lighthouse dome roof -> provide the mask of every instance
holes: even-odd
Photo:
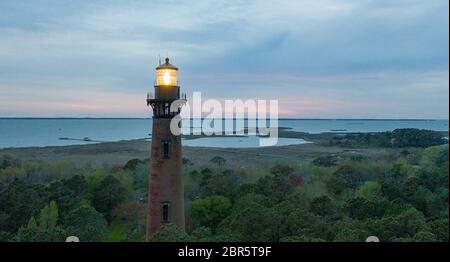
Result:
[[[156,66],[156,70],[161,69],[171,69],[178,70],[178,68],[171,64],[170,65],[169,58],[166,58],[165,61],[166,62],[162,64],[157,67]]]

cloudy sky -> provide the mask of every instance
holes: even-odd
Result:
[[[180,68],[180,83],[185,92],[202,91],[203,98],[230,99],[278,99],[283,117],[312,118],[432,118],[449,119],[449,1],[445,0],[352,0],[281,0],[241,1],[237,0],[153,1],[75,1],[47,0],[19,1],[0,1],[0,116],[75,117],[147,117],[151,114],[145,104],[146,92],[153,90],[154,68],[158,62],[158,55],[169,55],[172,62]]]

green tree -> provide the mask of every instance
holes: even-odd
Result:
[[[112,219],[112,212],[119,203],[124,200],[124,196],[125,188],[121,185],[120,181],[115,178],[111,175],[110,175],[101,181],[98,187],[96,187],[93,193],[93,197],[92,204],[95,209],[103,214],[109,223]]]
[[[253,193],[249,193],[239,197],[233,205],[233,210],[241,210],[247,207],[252,204],[263,204],[267,199],[264,195]]]
[[[202,199],[196,200],[192,202],[191,207],[192,216],[199,221],[201,225],[209,227],[214,230],[217,226],[224,218],[228,216],[231,210],[231,203],[229,199],[223,196],[214,195]]]
[[[331,167],[337,165],[338,160],[335,156],[331,155],[326,155],[328,156],[322,156],[315,159],[314,159],[312,163],[315,165],[320,166],[327,167]]]
[[[357,198],[358,197],[363,198],[371,200],[372,199],[378,198],[382,196],[381,189],[382,188],[380,184],[378,182],[374,181],[367,181],[359,187],[355,194]]]
[[[321,216],[327,216],[335,213],[336,211],[336,207],[332,200],[327,196],[322,196],[315,198],[311,201],[310,206],[311,213]]]
[[[26,227],[20,227],[16,235],[15,239],[20,242],[32,242],[39,241],[39,229],[35,218],[33,217],[32,216],[28,222]]]
[[[50,199],[56,201],[59,208],[60,214],[60,220],[63,221],[65,217],[69,212],[87,202],[88,193],[87,190],[87,182],[83,176],[79,175],[75,175],[68,179],[58,180],[53,181],[49,185]]]
[[[427,147],[437,145],[445,144],[447,142],[443,138],[440,132],[433,131],[429,130],[423,130],[412,128],[405,128],[403,129],[395,129],[391,134],[391,138],[395,141],[392,145],[399,147]]]
[[[163,226],[151,237],[150,241],[155,242],[186,242],[189,240],[189,236],[185,233],[185,231],[174,224],[168,224]]]
[[[210,242],[214,240],[213,234],[210,228],[206,227],[199,227],[195,229],[189,234],[189,237],[190,241],[199,242]]]
[[[416,233],[413,238],[414,241],[419,242],[437,242],[437,236],[430,232],[425,232],[421,231],[421,232]]]
[[[141,164],[145,164],[149,162],[149,160],[148,159],[144,160],[136,159],[131,159],[124,165],[123,169],[126,170],[135,170],[137,166]]]
[[[190,166],[194,165],[192,161],[189,159],[185,157],[184,158],[183,156],[182,161],[183,166]]]
[[[223,159],[225,158],[218,156],[216,156],[214,157],[208,161],[212,163],[213,163],[219,166],[221,166],[225,165],[226,161],[226,159]]]
[[[39,223],[32,216],[26,227],[21,227],[18,231],[15,238],[17,241],[26,242],[57,242],[64,241],[65,237],[65,230],[58,225],[58,209],[55,201],[51,201],[49,205],[41,209],[38,221]]]
[[[57,226],[58,220],[58,208],[55,201],[51,201],[49,205],[49,206],[44,207],[40,212],[39,220],[39,224],[41,227],[48,228],[53,228]]]
[[[392,241],[396,238],[412,238],[417,233],[421,231],[426,231],[426,223],[425,218],[422,213],[414,208],[409,208],[397,215],[389,216],[382,217],[381,219],[370,219],[365,221],[366,227],[372,234],[378,236],[381,241]]]
[[[343,206],[343,210],[346,211],[349,217],[355,219],[360,219],[360,220],[368,218],[382,217],[386,209],[385,205],[388,203],[382,200],[378,201],[370,200],[360,197],[356,197],[348,200]]]
[[[16,232],[20,226],[24,225],[33,216],[38,216],[40,211],[48,202],[48,192],[44,185],[36,184],[28,184],[18,179],[7,185],[0,193],[0,211],[2,223],[0,225],[0,231],[12,233]]]
[[[203,170],[201,173],[202,175],[200,183],[200,197],[206,197],[212,195],[222,195],[231,198],[235,192],[237,188],[239,178],[234,175],[232,171],[225,170],[224,172],[210,173],[208,172],[203,175]]]
[[[289,214],[287,215],[285,219],[281,219],[281,223],[279,227],[279,234],[281,238],[295,236],[300,237],[303,239],[319,239],[328,240],[329,230],[328,226],[324,218],[313,214],[307,210],[298,208],[297,209],[289,210]]]
[[[241,241],[264,242],[279,241],[279,228],[281,219],[277,213],[272,210],[257,204],[253,204],[242,210],[238,210],[222,221],[218,227],[217,232],[223,236],[227,236],[234,241]]]
[[[350,164],[346,164],[339,167],[334,173],[327,181],[327,188],[334,194],[339,194],[346,190],[355,190],[362,182],[362,177],[358,169]]]
[[[77,236],[82,242],[93,242],[104,241],[106,238],[106,228],[107,224],[101,213],[97,212],[94,208],[90,206],[84,205],[74,210],[69,213],[65,220],[65,224],[67,231],[69,235]]]
[[[431,230],[431,234],[432,233],[436,236],[438,240],[445,242],[448,242],[449,240],[449,220],[447,219],[439,219],[429,222],[429,226]]]
[[[288,171],[282,171],[278,168],[271,171],[275,173],[274,175],[268,175],[261,178],[257,180],[256,187],[256,193],[262,194],[269,197],[272,201],[278,202],[284,199],[287,195],[291,193],[295,187],[291,180],[291,176],[286,173]]]
[[[270,173],[276,175],[282,175],[287,176],[292,174],[294,170],[294,168],[288,165],[284,164],[277,164],[270,168]]]
[[[395,161],[390,171],[391,177],[393,179],[400,182],[405,180],[408,177],[415,173],[415,171],[411,165],[404,159],[397,159],[399,160]]]
[[[368,236],[372,233],[368,232],[364,225],[364,223],[358,220],[350,219],[345,218],[339,221],[334,225],[333,230],[335,235],[332,241],[339,242],[364,242]]]
[[[20,165],[20,160],[12,157],[11,155],[4,155],[0,156],[0,169],[5,169],[9,167],[19,167]]]
[[[325,242],[325,240],[318,238],[313,238],[306,236],[288,236],[280,239],[280,242]]]

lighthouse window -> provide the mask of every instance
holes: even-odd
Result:
[[[164,113],[165,115],[169,115],[170,111],[169,103],[165,103],[164,106]]]
[[[165,223],[169,222],[169,202],[163,202],[161,206],[162,208],[162,222]]]
[[[163,141],[163,158],[169,158],[169,141]]]

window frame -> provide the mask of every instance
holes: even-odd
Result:
[[[161,223],[170,223],[171,218],[170,215],[170,202],[168,201],[165,201],[161,202]]]
[[[170,140],[163,140],[161,141],[162,145],[162,159],[170,159],[170,153],[171,155],[170,150],[171,152],[170,148],[170,144],[171,146]]]

